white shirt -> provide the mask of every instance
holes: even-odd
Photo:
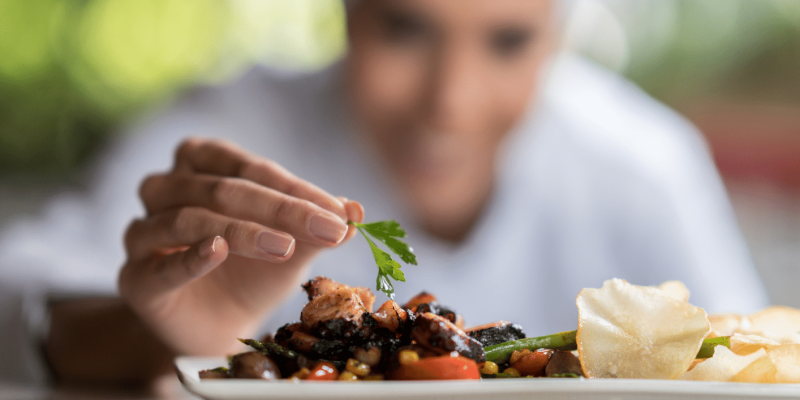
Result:
[[[600,287],[604,280],[616,277],[644,286],[675,279],[683,281],[692,292],[691,302],[711,312],[754,312],[769,302],[738,228],[723,186],[700,134],[687,122],[623,79],[572,55],[563,54],[554,63],[538,101],[504,145],[499,181],[489,206],[466,240],[458,246],[440,241],[415,227],[383,178],[381,168],[358,143],[342,119],[339,67],[304,76],[282,74],[258,68],[226,86],[196,89],[174,107],[131,127],[122,141],[105,154],[97,165],[93,189],[87,193],[66,194],[53,199],[40,219],[18,221],[0,234],[0,291],[6,298],[0,308],[0,378],[36,382],[43,376],[34,351],[22,345],[42,320],[41,297],[48,293],[115,293],[117,272],[125,259],[121,236],[130,220],[145,214],[136,193],[139,183],[146,174],[170,169],[175,147],[187,135],[226,137],[253,152],[276,161],[298,175],[331,193],[360,201],[366,208],[366,221],[397,219],[407,229],[420,265],[403,267],[408,282],[394,284],[399,303],[424,289],[436,294],[441,303],[465,315],[468,326],[503,319],[521,324],[529,336],[575,329],[578,318],[574,298],[583,287]],[[367,244],[358,236],[339,248],[324,251],[314,263],[312,274],[328,276],[343,283],[374,288],[377,270]],[[304,298],[299,291],[264,326],[268,331],[298,319]]]

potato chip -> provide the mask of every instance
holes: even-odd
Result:
[[[738,355],[724,346],[715,346],[715,351],[714,356],[699,364],[689,371],[682,374],[679,379],[684,380],[707,381],[727,381],[731,379],[742,370],[758,359],[766,355],[765,349],[759,349],[751,354],[744,356]]]
[[[717,315],[709,315],[708,317],[712,331],[710,337],[729,336],[744,329],[745,330],[750,329],[751,325],[749,319],[745,316],[734,314],[719,314]]]
[[[667,281],[656,287],[661,290],[665,294],[670,297],[680,301],[689,301],[690,293],[688,289],[681,281]]]
[[[787,344],[776,347],[767,353],[776,370],[775,379],[776,383],[800,383],[800,345],[796,344]]]
[[[688,369],[688,371],[690,371],[698,365],[707,360],[708,359],[700,358],[696,358],[692,363]]]
[[[795,342],[800,331],[800,310],[789,307],[781,306],[773,306],[765,309],[748,317],[751,324],[748,328],[739,330],[740,333],[754,334],[780,342]]]
[[[775,383],[777,370],[770,358],[769,355],[764,355],[753,362],[731,378],[731,381],[736,382],[759,383]]]
[[[800,333],[796,333],[791,335],[785,336],[780,339],[780,343],[785,344],[800,344]]]
[[[697,355],[703,340],[711,330],[705,311],[684,301],[676,300],[666,295],[658,288],[636,286],[618,278],[604,282],[602,289],[583,289],[578,295],[576,301],[579,311],[577,342],[580,359],[585,375],[592,378],[621,378],[674,379],[687,370]]]
[[[761,349],[769,350],[778,346],[778,342],[755,335],[744,335],[737,333],[730,336],[730,350],[739,355],[746,355],[751,354]]]

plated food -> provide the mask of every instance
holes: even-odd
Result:
[[[257,340],[241,340],[254,350],[229,357],[229,365],[200,372],[200,379],[244,379],[316,381],[491,379],[537,377],[579,378],[632,378],[700,380],[771,383],[800,383],[800,311],[786,307],[774,307],[750,316],[726,315],[709,317],[703,310],[688,303],[688,290],[678,282],[669,282],[659,287],[636,286],[619,279],[608,280],[600,289],[583,289],[577,298],[579,313],[578,330],[527,339],[521,326],[503,321],[467,328],[461,315],[443,305],[431,293],[421,293],[401,305],[390,299],[374,310],[375,297],[369,288],[348,286],[324,277],[316,277],[302,286],[310,299],[300,314],[300,321],[284,325],[274,335]]]
[[[260,340],[239,339],[253,350],[228,357],[228,366],[199,371],[199,378],[205,380],[228,379],[291,380],[296,381],[433,380],[535,378],[605,378],[726,381],[760,383],[800,383],[800,311],[787,307],[772,307],[751,316],[733,315],[708,316],[704,310],[689,303],[690,292],[680,281],[669,281],[657,287],[636,286],[620,279],[609,280],[599,289],[584,288],[575,298],[579,313],[577,330],[528,339],[519,325],[501,321],[465,329],[463,316],[440,304],[433,294],[422,292],[402,305],[395,302],[392,281],[405,282],[400,264],[375,243],[381,243],[407,264],[416,265],[416,258],[410,246],[400,240],[407,234],[396,221],[352,223],[366,239],[378,268],[376,289],[391,298],[374,310],[375,296],[369,288],[348,286],[325,277],[317,277],[302,285],[309,301],[301,311],[299,322],[289,323]]]

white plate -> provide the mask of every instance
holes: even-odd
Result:
[[[455,399],[461,400],[494,398],[503,400],[529,399],[684,399],[800,399],[800,384],[746,384],[742,383],[607,379],[586,380],[555,378],[505,379],[477,381],[355,382],[309,382],[295,383],[285,380],[271,382],[252,380],[199,380],[198,371],[228,365],[224,358],[177,357],[175,363],[179,379],[190,392],[206,399],[254,400],[299,399]]]

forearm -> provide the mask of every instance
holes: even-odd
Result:
[[[160,376],[171,372],[171,359],[175,354],[157,338],[120,298],[88,298],[57,302],[51,306],[51,321],[50,330],[45,346],[46,355],[59,383],[147,384]]]

